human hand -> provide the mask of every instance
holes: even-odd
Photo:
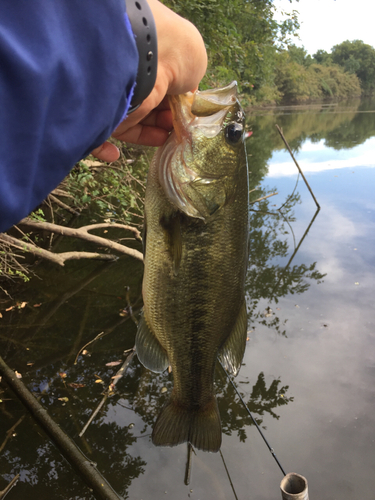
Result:
[[[122,141],[151,146],[160,146],[164,143],[173,127],[171,112],[166,96],[196,90],[200,81],[205,73],[207,65],[207,57],[203,39],[195,26],[169,9],[157,0],[148,0],[155,22],[158,40],[158,65],[156,81],[153,90],[140,106],[123,121],[112,134],[113,137]],[[119,152],[115,145],[106,142],[91,153],[101,160],[109,162],[114,161],[119,158]]]

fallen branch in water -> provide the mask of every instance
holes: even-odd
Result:
[[[32,243],[28,243],[3,233],[0,236],[0,241],[31,254],[45,259],[64,267],[66,261],[71,260],[85,259],[106,260],[112,261],[118,259],[114,255],[89,252],[68,252],[56,253],[43,249]]]
[[[75,365],[77,364],[78,358],[83,350],[91,344],[97,340],[98,340],[108,333],[109,332],[104,332],[99,333],[95,338],[85,344],[78,352],[75,359],[74,364]]]
[[[11,438],[14,431],[19,424],[23,421],[24,417],[23,415],[6,433],[6,436],[1,446],[0,447],[0,453],[2,452],[6,445],[6,444],[10,438]]]
[[[4,499],[5,497],[13,487],[14,487],[18,480],[20,476],[18,473],[10,482],[6,487],[5,489],[0,491],[0,500]]]
[[[46,410],[36,399],[23,383],[18,379],[14,373],[0,356],[0,373],[6,382],[30,413],[36,421],[54,443],[61,453],[84,481],[92,490],[95,497],[100,500],[122,500],[120,496],[114,491],[110,485],[97,469],[95,464],[86,457],[70,437],[66,435],[59,426],[48,414]]]
[[[102,399],[99,404],[93,412],[89,419],[79,434],[79,437],[82,437],[93,420],[99,412],[110,395],[111,396],[114,392],[115,386],[119,380],[125,373],[129,365],[136,353],[134,346],[133,348],[128,351],[129,353],[121,367],[118,371],[114,377],[112,377],[112,381],[106,390]]]
[[[38,231],[43,230],[65,236],[79,238],[110,249],[133,257],[139,260],[143,261],[143,257],[142,253],[135,249],[130,248],[99,236],[90,234],[89,231],[101,228],[114,228],[123,229],[133,232],[135,240],[142,241],[140,231],[134,227],[126,225],[114,223],[104,223],[94,224],[77,228],[66,227],[46,222],[38,222],[25,218],[19,224]]]
[[[315,202],[318,209],[320,209],[320,206],[316,199],[310,186],[306,178],[305,177],[303,172],[295,158],[293,154],[287,141],[286,140],[280,127],[276,124],[276,127],[280,135],[290,154],[302,177],[311,195]]]

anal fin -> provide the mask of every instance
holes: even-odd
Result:
[[[241,307],[234,327],[230,335],[219,352],[219,358],[228,373],[232,374],[235,376],[238,374],[244,354],[246,346],[247,330],[247,320],[246,303],[244,300]]]
[[[141,363],[147,368],[155,372],[162,372],[168,367],[169,363],[167,353],[158,340],[148,325],[143,312],[142,312],[138,327],[135,343],[137,355]]]

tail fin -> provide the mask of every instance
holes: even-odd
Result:
[[[189,442],[196,448],[205,451],[216,452],[220,449],[221,443],[221,422],[215,395],[211,401],[202,408],[195,410],[187,410],[176,403],[172,398],[163,409],[159,416],[153,429],[152,438],[153,443],[158,446],[174,446],[184,442]]]

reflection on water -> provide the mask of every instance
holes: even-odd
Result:
[[[150,447],[150,431],[172,388],[172,375],[167,373],[156,375],[145,369],[137,362],[132,363],[102,412],[93,421],[82,439],[77,438],[118,368],[105,365],[123,358],[123,351],[134,344],[135,328],[130,312],[135,315],[140,307],[141,266],[125,258],[114,264],[96,266],[91,263],[78,266],[73,263],[66,272],[46,264],[38,269],[39,278],[34,279],[32,285],[21,290],[4,315],[1,327],[1,351],[9,364],[23,376],[23,380],[68,434],[74,437],[86,455],[97,463],[100,471],[119,493],[125,496],[133,479],[143,474],[149,461],[145,448]],[[301,293],[308,289],[307,279],[318,279],[313,270],[315,266],[279,266],[270,262],[288,254],[288,245],[283,239],[287,217],[268,213],[269,200],[264,200],[252,214],[250,256],[252,264],[246,289],[249,309],[249,325],[265,324],[281,333],[277,315],[257,311],[258,299],[268,297],[273,301],[291,292]],[[17,434],[6,443],[0,461],[4,481],[21,472],[22,481],[17,487],[17,495],[34,495],[43,498],[91,498],[51,444],[43,438],[30,417],[26,417],[17,428]],[[261,426],[265,415],[279,419],[277,408],[293,401],[288,385],[283,385],[279,377],[270,379],[261,371],[255,380],[241,380],[240,386],[248,407]],[[216,390],[224,434],[244,443],[252,423],[244,407],[236,397],[227,379],[219,369],[216,378]],[[1,429],[8,430],[25,412],[9,391],[2,393]],[[290,211],[300,197],[294,196],[288,203],[289,218],[293,220]],[[218,481],[216,466],[211,471],[212,481]],[[138,440],[139,453],[130,451]],[[117,417],[125,409],[126,417]]]
[[[358,164],[366,166],[371,162],[371,152],[375,144],[375,138],[365,144],[370,139],[375,136],[375,99],[352,100],[344,104],[323,104],[308,106],[285,107],[282,111],[278,108],[267,111],[259,111],[251,113],[249,117],[249,128],[254,132],[249,142],[249,168],[253,175],[254,188],[267,175],[270,167],[272,175],[289,175],[295,171],[295,167],[284,147],[274,124],[280,126],[293,152],[298,153],[302,150],[311,154],[303,156],[299,161],[304,172],[323,170],[330,168],[342,168],[339,163],[345,160],[350,167],[357,165],[354,158],[364,155],[363,160]],[[364,145],[363,149],[348,156],[347,151],[340,154],[341,150],[349,150],[362,144]],[[318,151],[323,151],[317,162],[316,156]]]
[[[250,254],[246,288],[248,312],[248,345],[241,372],[235,381],[247,405],[274,448],[285,470],[300,472],[307,477],[312,498],[352,500],[354,488],[360,497],[371,498],[375,487],[371,465],[375,456],[372,430],[375,424],[371,411],[374,402],[375,372],[373,307],[375,264],[375,208],[372,191],[373,169],[358,169],[358,148],[370,144],[375,133],[375,115],[373,102],[352,102],[346,105],[302,107],[252,114],[249,125],[254,132],[248,143],[250,166],[251,200],[264,199],[251,205]],[[15,291],[12,299],[5,297],[1,305],[0,352],[9,365],[23,375],[23,380],[52,416],[90,458],[119,494],[126,498],[146,500],[164,498],[228,499],[237,498],[277,499],[280,473],[235,392],[218,366],[215,382],[224,435],[221,455],[199,452],[193,457],[191,485],[185,487],[186,446],[155,448],[150,441],[151,429],[172,387],[172,376],[167,373],[156,375],[144,369],[135,359],[81,439],[79,435],[120,367],[105,364],[126,359],[123,351],[133,347],[136,329],[132,314],[137,316],[141,307],[142,265],[126,257],[111,265],[72,262],[62,270],[45,263],[36,270],[39,277]],[[92,495],[10,392],[3,384],[0,388],[0,491],[15,474],[21,473],[21,480],[6,498],[91,499]],[[310,173],[309,180],[322,209],[314,220],[315,206],[304,185],[296,182],[297,174],[280,176],[274,165],[281,164],[283,175],[289,163],[274,123],[279,124],[302,166],[306,154],[313,165],[339,159],[343,165],[338,169]],[[354,171],[344,168],[348,158],[352,158]]]

